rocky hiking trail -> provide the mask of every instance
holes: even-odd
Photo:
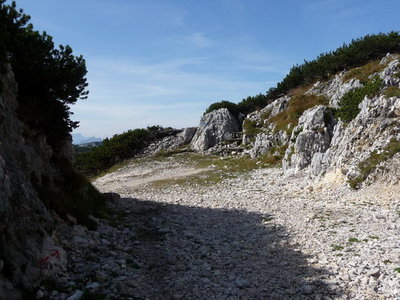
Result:
[[[53,299],[86,299],[400,299],[400,259],[399,235],[400,207],[398,186],[385,187],[381,182],[360,191],[353,191],[344,185],[311,181],[304,173],[285,177],[279,168],[260,169],[238,174],[211,184],[190,180],[183,184],[179,179],[190,174],[192,178],[213,174],[206,169],[198,169],[172,157],[163,160],[132,163],[93,182],[103,192],[117,192],[122,198],[114,204],[117,212],[112,220],[99,220],[98,231],[89,231],[84,227],[76,225],[63,236],[64,247],[69,257],[68,270],[57,281],[64,289],[40,291],[43,295],[49,292]]]

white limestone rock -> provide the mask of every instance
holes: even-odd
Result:
[[[201,119],[199,126],[192,140],[191,144],[191,148],[197,151],[204,151],[222,141],[230,140],[232,137],[232,133],[240,131],[241,127],[237,117],[230,113],[228,109],[222,108],[223,109],[216,110],[204,115]]]
[[[342,98],[344,94],[358,87],[361,87],[362,85],[358,79],[351,79],[345,82],[343,81],[344,75],[345,77],[346,72],[342,72],[337,74],[333,79],[323,83],[319,82],[315,83],[311,89],[306,92],[308,94],[325,95],[329,100],[329,105],[336,108],[338,107],[340,99]]]
[[[323,153],[329,148],[335,123],[331,110],[325,106],[320,105],[313,108],[306,110],[300,118],[298,124],[294,129],[291,136],[289,145],[283,160],[283,167],[285,171],[292,169],[298,171],[303,169],[311,164],[313,160],[321,160],[321,153]]]

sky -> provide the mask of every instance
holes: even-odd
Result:
[[[35,29],[46,32],[54,37],[56,44],[71,45],[76,55],[84,55],[88,69],[89,99],[80,101],[71,108],[74,120],[80,121],[80,127],[75,131],[86,136],[110,137],[126,130],[156,125],[180,128],[197,125],[205,109],[212,103],[223,100],[238,102],[244,98],[266,92],[271,87],[282,80],[292,66],[315,58],[321,53],[333,50],[355,38],[370,34],[400,29],[400,1],[396,0],[282,0],[278,1],[260,0],[97,0],[17,0],[17,5],[30,15]]]

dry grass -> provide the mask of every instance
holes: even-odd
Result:
[[[386,98],[395,97],[400,97],[400,88],[393,86],[388,87],[385,91],[384,94]]]
[[[276,149],[272,149],[270,153],[257,159],[252,159],[248,157],[230,157],[222,158],[218,156],[202,155],[189,153],[179,156],[182,163],[206,170],[200,173],[180,178],[172,178],[154,181],[146,186],[153,188],[165,188],[176,185],[182,186],[193,185],[198,185],[207,186],[214,185],[228,178],[232,178],[255,169],[271,167],[278,165],[280,163],[286,148],[282,147],[277,147]]]
[[[370,156],[365,161],[360,162],[358,166],[361,172],[359,176],[351,179],[348,181],[351,187],[355,189],[359,188],[362,182],[364,182],[367,178],[377,167],[380,163],[392,158],[395,154],[400,152],[400,142],[393,138],[385,147],[382,152],[378,153],[376,151],[372,152]]]
[[[309,95],[303,94],[299,94],[292,97],[289,101],[287,109],[276,115],[267,120],[275,124],[275,131],[279,131],[282,130],[286,131],[290,134],[295,126],[297,125],[300,117],[304,111],[317,105],[327,105],[329,101],[325,96]]]
[[[376,73],[380,72],[387,66],[386,64],[382,65],[380,64],[380,60],[381,59],[372,61],[361,67],[356,68],[352,69],[346,73],[343,79],[344,82],[354,78],[360,80],[360,82],[364,83],[368,81],[370,76]]]
[[[243,123],[243,133],[250,136],[254,136],[263,131],[261,129],[258,125],[257,127],[257,121],[252,121],[248,119],[245,119]]]

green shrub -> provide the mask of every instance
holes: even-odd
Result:
[[[171,130],[163,128],[159,126],[153,126],[146,129],[140,129],[130,130],[121,134],[115,134],[112,138],[103,140],[102,145],[91,149],[90,151],[78,154],[76,158],[76,162],[75,166],[79,171],[88,176],[94,176],[120,162],[133,157],[141,150],[152,142],[169,134]]]
[[[227,108],[231,114],[236,115],[240,112],[239,111],[237,104],[227,101],[221,101],[212,104],[208,107],[204,113],[205,114],[209,113],[215,110],[217,110],[223,108]]]
[[[14,1],[8,6],[4,0],[0,0],[0,65],[10,62],[18,87],[18,116],[32,132],[37,131],[43,132],[56,154],[60,151],[65,140],[73,129],[77,127],[78,123],[70,119],[70,105],[75,103],[80,99],[86,99],[88,94],[87,88],[86,69],[85,61],[82,56],[74,56],[72,48],[67,45],[56,48],[52,37],[45,32],[42,33],[33,29],[33,25],[29,23],[30,17],[17,8]],[[25,133],[31,131],[26,129]]]
[[[376,151],[372,152],[370,156],[365,160],[359,163],[360,175],[354,178],[348,180],[351,187],[355,189],[359,188],[360,184],[365,181],[369,174],[373,172],[380,163],[385,161],[393,157],[396,153],[400,152],[400,142],[393,138],[384,149],[381,153],[377,153]]]
[[[356,117],[360,111],[359,106],[365,96],[373,97],[379,92],[382,87],[382,79],[376,78],[367,83],[366,85],[352,90],[344,94],[339,103],[339,107],[336,112],[335,116],[343,121],[343,122],[348,123]]]
[[[292,89],[304,84],[309,84],[319,80],[325,80],[334,74],[343,70],[352,68],[362,66],[374,60],[379,59],[388,53],[398,53],[400,50],[400,35],[398,31],[393,31],[386,34],[382,33],[371,35],[367,35],[361,38],[353,40],[350,44],[345,44],[333,51],[319,55],[315,60],[310,61],[306,61],[301,65],[297,65],[293,66],[286,77],[274,87],[269,89],[266,96],[267,100],[273,100],[283,95]],[[363,71],[373,72],[380,68],[376,65],[371,65]]]
[[[317,81],[323,80],[327,80],[335,74],[346,69],[350,69],[360,67],[352,70],[345,75],[345,79],[357,78],[364,82],[368,81],[368,76],[380,71],[385,66],[379,65],[379,60],[388,53],[396,53],[400,52],[400,34],[396,31],[369,35],[353,40],[349,44],[345,44],[333,51],[321,54],[315,59],[311,61],[306,61],[302,64],[293,66],[283,80],[278,83],[275,87],[271,87],[265,94],[260,94],[253,97],[248,97],[237,104],[238,111],[247,114],[256,110],[261,109],[279,97],[283,96],[290,91],[299,87],[311,84]]]
[[[69,161],[64,160],[59,162],[60,167],[63,171],[63,177],[58,178],[56,182],[51,182],[49,177],[43,176],[40,183],[35,177],[31,179],[39,198],[46,206],[50,210],[54,211],[62,217],[66,218],[67,214],[71,215],[77,219],[78,223],[85,225],[90,229],[95,229],[96,223],[89,218],[89,214],[98,217],[105,217],[107,214],[105,196],[94,187],[86,177],[76,172]]]
[[[244,99],[237,104],[227,101],[222,101],[211,104],[206,110],[204,114],[208,113],[215,110],[222,108],[227,108],[232,114],[237,115],[240,113],[247,114],[256,110],[261,109],[267,105],[268,103],[265,95],[261,94],[255,96],[250,96]]]

